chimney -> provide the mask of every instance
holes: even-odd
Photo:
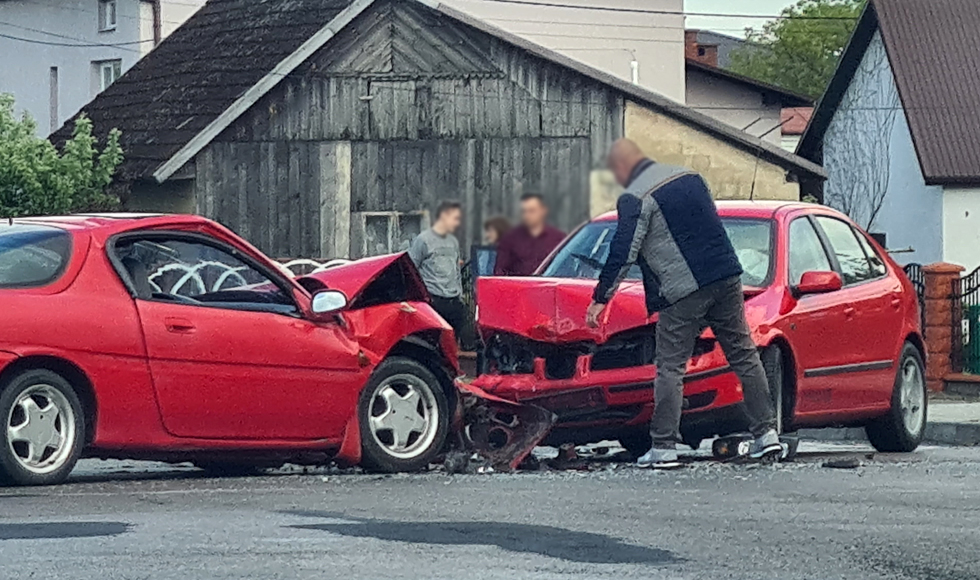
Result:
[[[698,42],[697,43],[698,30],[685,30],[685,55],[686,59],[692,59],[696,60],[697,56]]]
[[[693,60],[709,66],[718,67],[718,46],[714,44],[700,44],[697,39],[699,30],[685,30],[685,55],[686,59]]]

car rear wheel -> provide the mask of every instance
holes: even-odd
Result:
[[[411,359],[400,357],[394,357],[385,361],[377,368],[361,394],[358,409],[361,435],[362,465],[369,469],[388,472],[415,471],[425,468],[444,446],[448,431],[449,421],[448,403],[440,382],[425,366]]]
[[[0,432],[0,480],[17,485],[51,485],[65,481],[80,456],[84,443],[84,415],[80,401],[69,382],[54,372],[42,369],[24,371],[0,386],[0,417],[3,421],[3,428]]]
[[[903,348],[899,363],[889,412],[884,416],[866,425],[865,429],[870,442],[879,452],[912,452],[921,442],[925,431],[927,404],[924,364],[917,347],[907,342]]]

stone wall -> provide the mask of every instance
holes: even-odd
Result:
[[[627,102],[624,123],[626,137],[632,139],[655,161],[688,167],[699,172],[705,177],[717,199],[749,199],[755,181],[754,200],[799,200],[799,184],[786,181],[786,170],[694,127],[651,110],[632,102]]]

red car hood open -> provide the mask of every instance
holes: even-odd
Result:
[[[586,310],[591,301],[596,284],[595,280],[531,277],[483,277],[478,280],[477,292],[479,308],[478,326],[482,332],[502,331],[515,334],[539,341],[558,343],[585,341],[604,342],[611,336],[630,329],[647,325],[657,319],[647,315],[642,284],[638,282],[624,282],[604,313],[606,320],[596,330],[585,325]]]
[[[302,277],[316,280],[331,289],[339,290],[345,293],[351,305],[356,306],[362,297],[364,290],[383,275],[391,275],[392,279],[385,278],[385,288],[379,291],[392,295],[385,302],[412,301],[427,301],[428,296],[419,274],[407,254],[403,253],[381,256],[362,259]],[[401,286],[393,289],[392,285]]]

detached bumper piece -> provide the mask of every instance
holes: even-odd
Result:
[[[497,471],[513,471],[549,433],[558,417],[550,411],[534,405],[516,403],[491,395],[472,385],[458,384],[460,394],[456,430],[463,448],[480,455]]]

